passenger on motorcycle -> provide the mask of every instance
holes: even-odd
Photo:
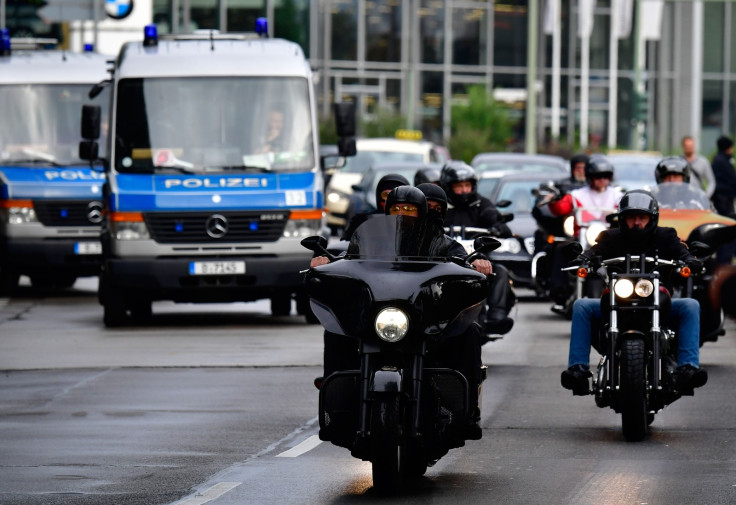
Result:
[[[689,253],[688,249],[679,239],[674,228],[658,226],[659,210],[657,201],[652,194],[644,190],[633,190],[624,195],[618,208],[618,229],[610,229],[602,232],[597,243],[574,260],[574,264],[590,264],[593,257],[598,256],[604,260],[629,254],[655,256],[665,259],[683,261],[694,271],[702,271],[702,263]],[[564,388],[572,390],[574,395],[585,395],[589,393],[589,379],[592,375],[589,369],[589,360],[593,320],[602,318],[600,299],[582,298],[574,302],[568,363],[568,369],[561,373],[561,383]],[[671,317],[679,322],[678,366],[675,373],[677,388],[684,394],[693,394],[693,389],[704,385],[707,380],[707,372],[699,367],[699,341],[700,311],[698,302],[690,298],[672,299]]]
[[[356,228],[366,220],[367,216],[374,214],[383,214],[386,199],[391,190],[398,186],[410,184],[408,180],[400,174],[395,174],[391,173],[384,176],[378,181],[375,193],[376,203],[376,210],[370,211],[360,211],[356,214],[354,210],[360,207],[353,202],[358,198],[354,195],[351,195],[350,209],[348,210],[348,214],[351,218],[340,239],[349,241]]]
[[[503,238],[512,237],[511,231],[503,221],[501,214],[490,200],[477,193],[477,178],[472,166],[460,161],[452,161],[445,164],[440,173],[440,185],[445,192],[449,201],[448,209],[445,215],[445,226],[468,226],[488,229],[490,234]],[[508,270],[502,265],[498,264],[494,268],[496,276],[490,281],[490,292],[487,301],[489,309],[485,317],[485,333],[504,335],[512,329],[514,322],[508,315],[515,302],[515,296],[510,286]]]
[[[623,195],[619,189],[610,186],[614,173],[614,167],[605,156],[597,154],[590,157],[585,166],[585,177],[587,186],[576,189],[566,194],[560,194],[559,198],[549,203],[550,211],[554,214],[560,216],[572,214],[577,208],[590,209],[585,212],[590,214],[591,218],[600,219],[604,217],[600,209],[614,209]]]
[[[707,209],[711,207],[704,191],[694,188],[690,184],[692,170],[690,164],[684,157],[676,156],[672,156],[662,159],[655,168],[655,178],[658,185],[652,192],[662,208],[670,208]]]
[[[438,169],[430,167],[426,167],[420,169],[415,173],[413,181],[415,187],[425,183],[431,183],[437,185],[439,184],[440,176],[440,172]]]

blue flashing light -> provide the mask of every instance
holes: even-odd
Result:
[[[255,30],[257,34],[261,37],[268,37],[268,22],[267,18],[263,17],[259,17],[256,21]]]
[[[84,52],[93,52],[94,50],[94,44],[89,43],[85,43],[87,44],[84,44]]]
[[[11,42],[9,30],[8,28],[2,28],[0,31],[0,56],[9,56],[11,52]]]
[[[69,217],[69,213],[68,209],[64,208],[63,207],[60,211],[60,217],[63,218],[67,218]]]
[[[148,47],[149,46],[156,46],[158,43],[158,39],[157,28],[155,24],[149,24],[144,27],[144,38],[143,45]]]
[[[178,233],[180,233],[184,231],[184,226],[182,222],[177,222],[175,225],[175,231]]]
[[[252,231],[258,231],[259,227],[259,223],[256,221],[254,221],[249,223],[249,229]]]

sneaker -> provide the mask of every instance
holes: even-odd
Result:
[[[675,384],[681,395],[692,395],[694,394],[693,390],[706,384],[707,380],[707,373],[704,369],[695,367],[687,363],[686,365],[678,366],[675,372]]]
[[[592,376],[592,374],[587,366],[579,364],[573,366],[562,372],[561,377],[561,384],[565,389],[572,390],[573,395],[586,395],[590,394],[590,387],[589,380]]]
[[[486,320],[484,329],[486,334],[490,335],[494,334],[503,335],[509,332],[512,328],[514,324],[514,320],[508,317],[504,317],[504,318],[496,320]]]

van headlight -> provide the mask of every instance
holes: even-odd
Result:
[[[7,222],[12,225],[14,224],[35,223],[39,222],[37,216],[33,207],[19,206],[10,206],[8,209],[8,215]]]
[[[634,291],[634,284],[628,279],[621,279],[616,281],[614,288],[614,292],[619,298],[623,298],[625,299],[631,296]]]
[[[150,235],[146,225],[144,222],[130,221],[114,221],[110,223],[112,235],[119,241],[140,240],[150,240]]]
[[[408,317],[404,312],[397,308],[392,307],[388,307],[381,310],[378,314],[375,320],[375,330],[378,337],[387,342],[397,342],[404,338],[408,331]]]
[[[305,238],[310,236],[317,235],[320,233],[322,226],[322,219],[290,219],[285,226],[282,234],[284,238]]]

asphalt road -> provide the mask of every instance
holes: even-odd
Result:
[[[189,505],[375,503],[368,463],[352,459],[347,451],[315,440],[317,395],[311,381],[321,370],[321,328],[304,324],[300,316],[271,318],[266,303],[197,306],[156,303],[152,320],[144,326],[106,330],[102,324],[102,312],[94,297],[95,283],[82,281],[65,294],[24,292],[9,300],[0,300],[0,498],[2,505],[39,504],[168,504]],[[657,415],[650,436],[641,443],[626,443],[620,432],[620,416],[595,406],[592,398],[573,397],[559,386],[559,374],[566,362],[569,323],[548,311],[549,303],[524,300],[515,308],[516,326],[506,338],[484,345],[483,358],[490,372],[483,391],[483,439],[452,451],[400,496],[379,501],[392,503],[617,504],[736,504],[736,416],[733,391],[736,387],[736,325],[730,320],[728,335],[703,347],[700,360],[710,373],[709,383],[691,398],[683,398]]]

